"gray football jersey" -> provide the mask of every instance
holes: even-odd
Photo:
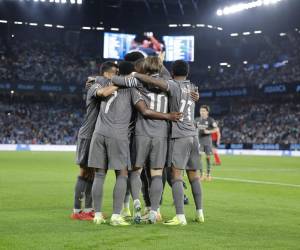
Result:
[[[217,124],[213,118],[209,117],[206,119],[199,117],[195,119],[195,123],[198,130],[199,140],[200,144],[202,144],[206,145],[211,144],[212,141],[211,134],[205,134],[204,132],[205,128],[207,130],[211,130],[217,128]]]
[[[79,138],[84,138],[89,139],[91,138],[94,131],[95,126],[97,118],[99,113],[100,107],[100,100],[101,99],[97,98],[96,93],[99,88],[103,87],[108,84],[110,80],[107,79],[103,77],[97,77],[95,82],[96,83],[91,86],[87,92],[86,99],[86,113],[82,124],[79,130],[78,135]]]
[[[121,139],[128,139],[130,120],[131,122],[133,111],[133,107],[137,102],[141,100],[141,96],[139,92],[134,88],[123,88],[116,91],[110,96],[101,100],[100,111],[97,120],[95,128],[95,132],[107,137]]]
[[[155,111],[163,113],[168,113],[168,97],[167,93],[161,91],[160,89],[151,87],[145,83],[140,82],[138,79],[130,77],[129,78],[121,77],[115,77],[111,80],[115,83],[120,86],[132,87],[136,87],[141,94],[142,98],[145,102],[148,108]],[[142,114],[138,113],[135,128],[135,135],[147,136],[152,137],[168,137],[169,131],[169,125],[168,121],[162,120],[156,120],[144,118]],[[158,73],[152,77],[159,77]]]
[[[172,127],[171,138],[179,138],[192,136],[196,136],[197,132],[196,128],[194,124],[194,118],[195,102],[191,98],[190,93],[193,88],[192,83],[188,80],[182,81],[178,81],[172,80],[174,81],[168,81],[169,105],[171,112],[183,112],[183,118],[177,122],[172,122]]]

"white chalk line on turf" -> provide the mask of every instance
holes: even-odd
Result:
[[[236,178],[218,177],[214,177],[214,179],[218,180],[231,181],[236,182],[251,183],[256,184],[273,185],[282,186],[293,187],[300,188],[300,185],[294,184],[280,183],[274,182],[262,181],[254,180],[242,179]]]

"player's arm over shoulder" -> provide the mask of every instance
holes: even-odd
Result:
[[[143,74],[137,73],[136,72],[132,75],[136,78],[143,82],[145,82],[154,87],[156,87],[160,89],[165,92],[168,92],[169,87],[168,80],[165,80],[161,78],[158,78]]]

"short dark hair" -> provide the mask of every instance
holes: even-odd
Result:
[[[118,68],[118,65],[115,63],[111,61],[109,61],[102,63],[102,64],[100,68],[100,74],[102,77],[105,72],[109,72],[111,69],[115,67],[116,68]]]
[[[189,72],[189,64],[183,60],[176,60],[172,65],[172,72],[174,76],[188,76]]]
[[[207,105],[202,105],[201,104],[200,109],[206,109],[207,112],[210,112],[210,107]]]
[[[124,61],[123,61],[119,63],[119,74],[122,75],[128,75],[132,73],[135,69],[134,64],[130,62]]]
[[[130,62],[134,62],[138,60],[138,59],[145,58],[145,57],[141,52],[137,51],[132,51],[134,52],[130,52],[125,55],[124,60]]]

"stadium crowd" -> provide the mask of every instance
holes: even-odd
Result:
[[[243,143],[284,144],[288,144],[299,143],[300,139],[300,131],[299,127],[300,117],[300,104],[291,104],[281,104],[269,105],[263,104],[239,106],[239,105],[233,107],[230,113],[220,119],[220,126],[222,129],[222,143]]]
[[[27,41],[21,41],[15,38],[7,44],[0,40],[0,81],[5,80],[16,81],[20,80],[47,83],[76,83],[81,84],[86,78],[86,76],[96,73],[98,69],[99,58],[84,54],[83,50],[79,50],[75,53],[65,44],[39,40]],[[201,74],[196,73],[198,66],[194,64],[192,73],[196,75],[191,79],[199,84],[199,88],[206,89],[230,87],[253,86],[261,86],[265,84],[280,83],[287,83],[300,81],[300,37],[298,32],[289,32],[286,36],[282,37],[272,38],[265,35],[265,42],[259,55],[245,64],[240,63],[236,64],[232,63],[230,68],[217,65],[211,67],[208,72],[207,68],[201,70]]]
[[[77,133],[84,115],[83,110],[78,110],[73,107],[69,107],[62,104],[57,105],[41,103],[37,103],[35,104],[13,104],[15,105],[0,104],[0,144],[75,144]]]
[[[202,80],[200,80],[200,88],[205,89],[232,87],[239,87],[262,86],[266,84],[283,83],[290,83],[300,81],[300,37],[298,33],[288,33],[287,35],[278,39],[271,40],[266,37],[266,41],[268,41],[268,45],[259,54],[259,56],[252,61],[246,61],[243,65],[241,61],[238,65],[233,64],[228,67],[214,66]]]
[[[77,133],[84,115],[83,105],[79,108],[70,105],[60,104],[53,105],[42,103],[8,105],[0,102],[0,143],[15,144],[76,144]],[[222,132],[222,143],[261,143],[274,144],[279,143],[284,144],[295,143],[299,143],[300,139],[300,131],[299,127],[300,119],[300,104],[295,105],[291,103],[283,105],[277,104],[248,104],[243,106],[237,105],[232,107],[231,112],[217,119]]]

